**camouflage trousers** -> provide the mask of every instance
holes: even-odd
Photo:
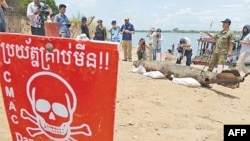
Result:
[[[226,61],[227,55],[226,53],[213,53],[211,57],[211,59],[209,63],[208,70],[208,71],[212,72],[215,66],[220,65],[224,65]]]

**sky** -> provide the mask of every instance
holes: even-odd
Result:
[[[85,16],[89,18],[91,16],[95,16],[94,22],[102,18],[104,26],[109,27],[111,26],[111,20],[115,19],[118,25],[124,24],[125,17],[129,17],[130,21],[134,26],[136,30],[149,30],[151,27],[160,28],[163,30],[172,30],[177,27],[180,30],[196,30],[207,31],[212,30],[214,31],[222,29],[222,25],[221,21],[228,17],[232,22],[230,28],[235,31],[242,31],[243,26],[250,23],[250,0],[154,0],[156,1],[148,0],[55,0],[57,5],[62,4],[66,4],[67,6],[66,14],[69,19],[73,17]]]

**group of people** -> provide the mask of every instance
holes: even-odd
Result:
[[[155,28],[151,28],[149,32],[149,33],[145,36],[149,38],[149,45],[146,44],[144,38],[141,38],[138,43],[137,52],[138,60],[148,60],[146,59],[152,60],[156,60],[157,53],[161,53],[161,45],[163,40],[163,36],[161,34],[161,30],[160,28],[156,29]]]
[[[163,40],[163,36],[161,34],[161,30],[160,28],[156,29],[155,28],[151,28],[149,32],[149,33],[145,36],[149,38],[149,44],[148,46],[145,42],[145,39],[143,38],[140,39],[138,44],[137,51],[138,60],[156,60],[157,58],[157,53],[161,53],[161,49]],[[191,64],[192,50],[191,46],[191,42],[189,38],[188,37],[184,37],[180,39],[178,46],[178,57],[176,62],[177,64],[181,64],[181,61],[185,55],[187,59],[186,64],[188,66],[192,65]]]
[[[66,15],[66,10],[67,6],[64,4],[60,4],[59,7],[59,13],[57,14],[53,13],[51,8],[47,5],[46,5],[39,0],[34,0],[34,1],[30,3],[27,7],[27,17],[28,17],[30,21],[29,23],[31,27],[31,31],[32,35],[36,35],[45,36],[45,28],[44,26],[45,22],[55,22],[59,23],[59,35],[62,37],[66,38],[70,38],[71,36],[70,29],[71,25],[70,21]],[[105,27],[103,26],[103,22],[100,18],[98,21],[97,19],[97,25],[94,32],[94,40],[108,40],[107,37],[107,31]],[[81,33],[85,36],[90,39],[90,32],[88,27],[92,22],[94,20],[95,16],[91,16],[90,20],[87,20],[87,16],[83,16],[81,19],[81,27],[80,25]],[[120,41],[120,40],[119,36],[115,35],[117,34],[117,30],[121,30],[120,29],[116,24],[116,20],[112,20],[111,25],[112,23],[112,27],[109,31],[111,34],[111,41]],[[49,17],[49,19],[46,18]]]
[[[218,65],[223,65],[226,63],[227,57],[232,56],[233,54],[233,50],[235,38],[234,33],[230,28],[231,22],[231,20],[227,18],[225,20],[221,21],[222,23],[222,27],[223,29],[218,33],[214,35],[210,34],[212,33],[206,32],[206,34],[211,38],[213,38],[216,42],[210,62],[209,61],[208,71],[212,72],[215,66]],[[236,64],[236,70],[241,73],[242,72],[246,75],[248,75],[250,72],[245,65],[245,62],[248,56],[250,56],[250,30],[250,25],[245,25],[242,30],[242,35],[239,41],[239,43],[241,47]]]
[[[27,7],[27,16],[29,17],[32,35],[36,35],[45,36],[45,29],[44,25],[48,15],[51,18],[47,21],[54,22],[60,23],[59,24],[59,35],[62,37],[66,38],[70,38],[71,36],[70,29],[71,25],[69,20],[65,13],[66,11],[67,6],[64,4],[60,4],[59,7],[59,13],[57,14],[53,13],[51,8],[38,0],[34,0],[34,1],[30,3]],[[134,25],[129,22],[129,18],[127,16],[124,20],[124,23],[121,27],[117,26],[116,20],[112,20],[111,23],[112,27],[108,31],[110,34],[110,38],[111,42],[120,42],[120,34],[122,34],[122,46],[124,50],[124,57],[123,61],[132,61],[132,35],[135,32]],[[108,40],[107,37],[107,31],[105,27],[103,26],[103,22],[100,18],[98,21],[97,19],[97,25],[94,32],[94,40],[98,40],[103,41]],[[88,27],[92,22],[94,20],[95,16],[91,16],[90,20],[87,20],[87,16],[83,16],[81,19],[81,26],[80,26],[82,34],[78,37],[81,38],[86,38],[90,39],[90,32]]]
[[[51,22],[59,22],[59,33],[61,37],[67,38],[71,37],[70,29],[71,25],[69,19],[65,14],[67,6],[64,4],[59,4],[59,13],[57,14],[53,13],[51,8],[38,0],[35,0],[27,5],[27,16],[30,20],[31,31],[33,35],[38,35],[45,36],[45,31],[44,24],[49,14]],[[228,56],[232,56],[233,49],[233,45],[235,40],[234,32],[230,30],[231,20],[227,18],[222,21],[222,30],[216,34],[212,34],[208,32],[205,32],[208,36],[216,41],[212,56],[208,66],[208,71],[212,72],[216,65],[222,65],[226,63],[226,59]],[[121,27],[117,26],[116,20],[112,20],[111,23],[112,27],[108,31],[110,34],[110,40],[113,42],[122,42],[122,47],[124,51],[124,55],[122,61],[132,61],[132,36],[135,32],[134,25],[129,22],[129,18],[127,16],[124,20],[124,23]],[[149,45],[147,45],[144,38],[141,38],[139,41],[137,51],[138,60],[146,60],[149,56],[152,60],[156,60],[157,53],[161,53],[161,43],[163,39],[160,28],[156,29],[151,27],[149,34],[146,36],[149,37]],[[244,64],[248,56],[250,56],[250,36],[249,32],[250,28],[250,25],[244,25],[242,32],[242,36],[239,42],[241,46],[240,53],[236,64],[236,68],[239,72],[243,71],[246,75],[250,72]],[[178,48],[179,55],[176,61],[177,64],[180,64],[184,56],[186,56],[186,66],[190,66],[191,64],[192,51],[190,38],[184,37],[179,40]],[[96,27],[95,31],[94,40],[107,40],[107,31],[103,24],[101,19],[97,21],[98,25]],[[4,10],[8,8],[8,5],[5,0],[0,0],[0,32],[6,32],[6,23],[4,15]],[[91,16],[90,20],[87,20],[87,17],[83,16],[81,20],[81,33],[88,38],[90,38],[90,35],[88,26],[91,24],[95,17]],[[120,41],[120,34],[122,35],[122,39]],[[148,54],[146,50],[150,50]]]
[[[227,57],[229,57],[233,55],[233,49],[235,40],[235,36],[233,31],[230,29],[231,21],[230,19],[226,18],[225,20],[221,21],[222,23],[222,30],[216,34],[212,34],[208,32],[205,32],[208,36],[216,41],[211,58],[209,62],[207,71],[208,71],[212,72],[214,68],[218,65],[223,65],[227,62]],[[246,58],[250,56],[250,25],[245,25],[242,30],[242,35],[239,41],[240,47],[241,45],[240,51],[236,65],[236,69],[240,72],[243,72],[247,76],[250,72],[245,65]],[[155,28],[151,28],[149,33],[148,33],[147,37],[149,37],[149,47],[146,43],[145,45],[145,41],[143,38],[139,40],[137,52],[138,60],[146,60],[147,55],[145,49],[152,50],[153,58],[154,61],[156,58],[156,53],[160,53],[161,44],[157,43],[161,43],[163,39],[161,38],[157,40],[155,35],[161,32],[154,32]],[[176,64],[181,64],[181,61],[185,55],[186,59],[186,66],[190,66],[192,64],[191,60],[192,54],[191,40],[187,37],[182,37],[179,41],[177,49],[178,53],[178,58],[177,56]]]

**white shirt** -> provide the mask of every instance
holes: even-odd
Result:
[[[152,35],[152,42],[153,40],[152,44],[152,48],[155,49],[161,49],[161,43],[163,40],[162,34],[157,32],[154,32]]]
[[[40,21],[39,23],[40,18],[39,14],[35,14],[37,15],[33,14],[38,10],[39,7],[33,2],[32,2],[28,4],[27,9],[27,13],[26,13],[28,18],[30,19],[30,25],[33,27],[37,27],[37,29],[40,25]],[[44,3],[40,2],[40,5],[43,6],[44,6]],[[49,11],[51,15],[52,11],[50,7],[49,10]]]
[[[186,39],[186,44],[190,45],[190,49],[191,49],[191,45],[192,45],[191,41],[188,37],[184,37],[185,41]]]
[[[240,53],[245,52],[250,52],[250,45],[242,44],[242,49],[241,47]],[[250,41],[250,34],[249,34],[242,40],[245,41]]]

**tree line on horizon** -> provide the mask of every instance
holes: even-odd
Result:
[[[205,30],[204,31],[200,30],[178,30],[180,29],[176,30],[172,29],[174,30],[163,30],[160,32],[167,33],[199,33],[203,32],[204,34]],[[136,30],[136,32],[147,32],[150,30]],[[234,31],[235,34],[240,34],[243,32],[241,31]],[[216,33],[219,31],[209,31],[212,33]]]

